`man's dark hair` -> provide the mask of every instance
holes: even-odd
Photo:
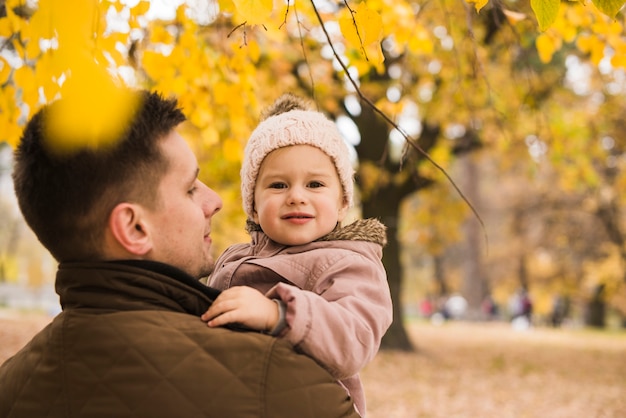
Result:
[[[139,91],[140,100],[134,115],[121,137],[114,145],[99,149],[83,148],[71,153],[56,153],[47,135],[46,121],[56,102],[42,108],[31,119],[26,126],[19,144],[15,152],[13,176],[15,191],[20,209],[26,221],[41,242],[59,262],[99,259],[105,228],[109,215],[115,206],[122,202],[138,202],[153,208],[160,201],[157,192],[159,183],[168,166],[159,146],[160,141],[186,119],[175,99],[166,99],[157,93]]]

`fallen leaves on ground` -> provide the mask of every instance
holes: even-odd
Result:
[[[437,327],[428,323],[412,323],[407,326],[416,348],[415,353],[381,351],[362,373],[368,402],[368,418],[626,418],[626,332],[533,328],[523,331],[514,330],[508,323],[474,323],[450,322]]]

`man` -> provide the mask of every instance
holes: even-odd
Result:
[[[14,184],[21,211],[38,238],[60,263],[55,283],[63,311],[25,347],[0,368],[0,417],[351,417],[356,416],[351,399],[329,374],[304,355],[296,354],[286,342],[261,333],[208,328],[200,319],[219,292],[204,286],[197,280],[211,271],[211,218],[223,205],[218,195],[199,180],[195,155],[174,128],[185,119],[175,100],[141,91],[141,104],[124,136],[113,146],[99,150],[85,149],[71,153],[59,153],[53,145],[55,140],[46,129],[50,108],[43,108],[29,121],[15,155]]]

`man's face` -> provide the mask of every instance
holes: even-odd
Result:
[[[147,254],[147,258],[172,265],[198,278],[208,275],[214,266],[210,251],[212,241],[210,237],[212,216],[222,208],[222,200],[217,194],[198,179],[198,166],[196,157],[183,138],[173,130],[160,144],[163,155],[169,162],[168,170],[161,180],[158,191],[158,205],[147,213],[153,244],[151,251]]]

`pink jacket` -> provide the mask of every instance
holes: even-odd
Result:
[[[366,409],[363,389],[358,373],[377,353],[382,338],[392,321],[392,303],[385,270],[381,261],[382,249],[386,242],[384,225],[374,219],[365,219],[339,229],[312,243],[298,246],[286,246],[275,243],[261,231],[251,231],[252,243],[232,245],[217,259],[215,271],[208,280],[208,285],[221,289],[243,285],[254,287],[272,298],[281,299],[287,306],[286,318],[288,326],[281,336],[291,342],[295,347],[316,360],[344,385],[352,397],[359,413],[364,416]]]

